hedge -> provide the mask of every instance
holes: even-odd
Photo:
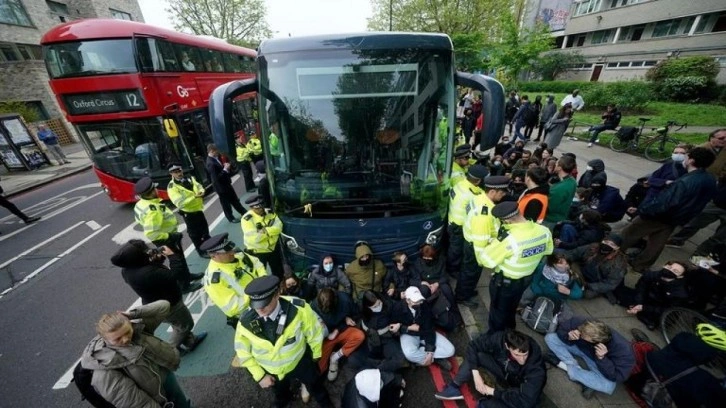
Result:
[[[518,88],[520,92],[540,92],[563,93],[570,94],[573,90],[578,89],[583,93],[588,92],[593,86],[598,86],[599,82],[581,81],[536,81],[532,82],[528,82],[520,83]]]
[[[609,103],[615,103],[621,111],[642,112],[649,102],[653,100],[653,89],[650,83],[641,81],[599,82],[553,81],[523,82],[520,87],[521,92],[549,92],[569,94],[573,89],[579,89],[586,99],[588,109],[604,110]]]

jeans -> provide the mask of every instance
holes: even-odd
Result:
[[[617,127],[616,126],[610,125],[603,125],[605,124],[601,125],[592,126],[589,130],[591,132],[590,143],[594,143],[597,139],[600,133],[605,130],[613,130]]]
[[[520,121],[516,121],[514,125],[515,140],[518,139],[525,141],[526,139],[525,135],[522,132],[522,128],[524,127],[524,123]]]
[[[191,403],[178,383],[176,378],[173,372],[169,372],[166,377],[163,386],[166,396],[169,401],[173,403],[175,408],[191,408]]]
[[[426,352],[423,345],[424,341],[420,339],[420,337],[407,334],[402,334],[400,340],[403,352],[407,360],[413,363],[420,365],[423,363],[426,357]],[[434,359],[443,359],[448,358],[454,355],[455,349],[452,343],[444,336],[437,332],[436,335],[436,348],[434,354]]]
[[[545,336],[545,342],[550,350],[567,366],[567,373],[571,381],[578,382],[591,389],[611,395],[615,391],[616,383],[603,376],[599,371],[595,362],[575,345],[567,345],[560,339],[556,333],[550,333]],[[584,360],[589,369],[584,369],[580,367],[574,357],[579,357]]]
[[[68,162],[64,153],[62,149],[59,144],[51,145],[46,144],[47,150],[59,164],[63,164],[67,162]]]

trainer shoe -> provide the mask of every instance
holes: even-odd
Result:
[[[550,351],[544,353],[543,357],[544,361],[554,367],[557,367],[561,361],[559,359],[555,354]]]
[[[435,359],[434,362],[436,364],[442,369],[447,372],[451,371],[452,367],[451,363],[446,359]]]
[[[599,138],[598,140],[597,138],[595,141],[596,144],[599,144],[600,142]]]
[[[441,392],[435,393],[435,398],[439,400],[463,400],[464,398],[460,390],[459,386],[458,386],[452,382],[452,383],[447,384],[445,388]]]
[[[310,394],[307,389],[305,385],[301,383],[300,392],[302,401],[307,404],[310,400]]]
[[[587,147],[589,148],[593,146],[593,143],[588,143]]]
[[[25,224],[30,224],[35,222],[41,219],[41,217],[39,216],[32,216],[34,217],[29,217],[26,219],[24,221]]]
[[[327,377],[328,381],[333,382],[337,379],[338,375],[339,364],[338,360],[334,361],[331,358],[328,371]]]

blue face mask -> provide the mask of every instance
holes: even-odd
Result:
[[[324,264],[323,267],[324,271],[327,272],[331,272],[333,269],[333,264],[331,263],[327,264]]]

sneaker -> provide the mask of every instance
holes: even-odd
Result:
[[[32,216],[34,217],[29,217],[24,220],[25,225],[26,224],[30,224],[35,222],[41,219],[41,217],[39,216]]]
[[[186,294],[194,292],[202,288],[202,284],[198,282],[194,282],[196,283],[189,283],[182,291],[183,294]]]
[[[630,331],[634,341],[639,342],[651,342],[651,341],[648,335],[639,329],[634,328]]]
[[[595,391],[594,389],[584,386],[582,388],[581,395],[587,400],[593,399],[592,398],[593,396]]]
[[[665,245],[669,247],[671,247],[680,248],[684,246],[684,243],[685,242],[672,239],[669,239],[666,243]]]
[[[305,385],[306,384],[301,384],[300,391],[301,398],[303,402],[307,404],[310,400],[310,394],[307,389]]]
[[[442,369],[447,372],[451,372],[452,366],[448,359],[435,359],[434,362],[436,364]]]
[[[189,275],[190,277],[189,281],[194,281],[202,279],[204,277],[204,273],[193,273]]]
[[[453,383],[449,383],[441,392],[435,393],[435,398],[439,400],[463,400],[464,398],[458,386]]]
[[[593,143],[588,143],[587,147],[589,148],[593,146]]]
[[[555,354],[550,351],[544,353],[543,357],[544,361],[554,367],[557,367],[561,361],[560,360]]]
[[[327,377],[328,381],[332,382],[336,380],[338,376],[338,372],[339,364],[337,360],[333,362],[332,357],[329,366]]]
[[[599,144],[600,142],[599,138],[598,140],[597,138],[595,141],[596,144]]]

